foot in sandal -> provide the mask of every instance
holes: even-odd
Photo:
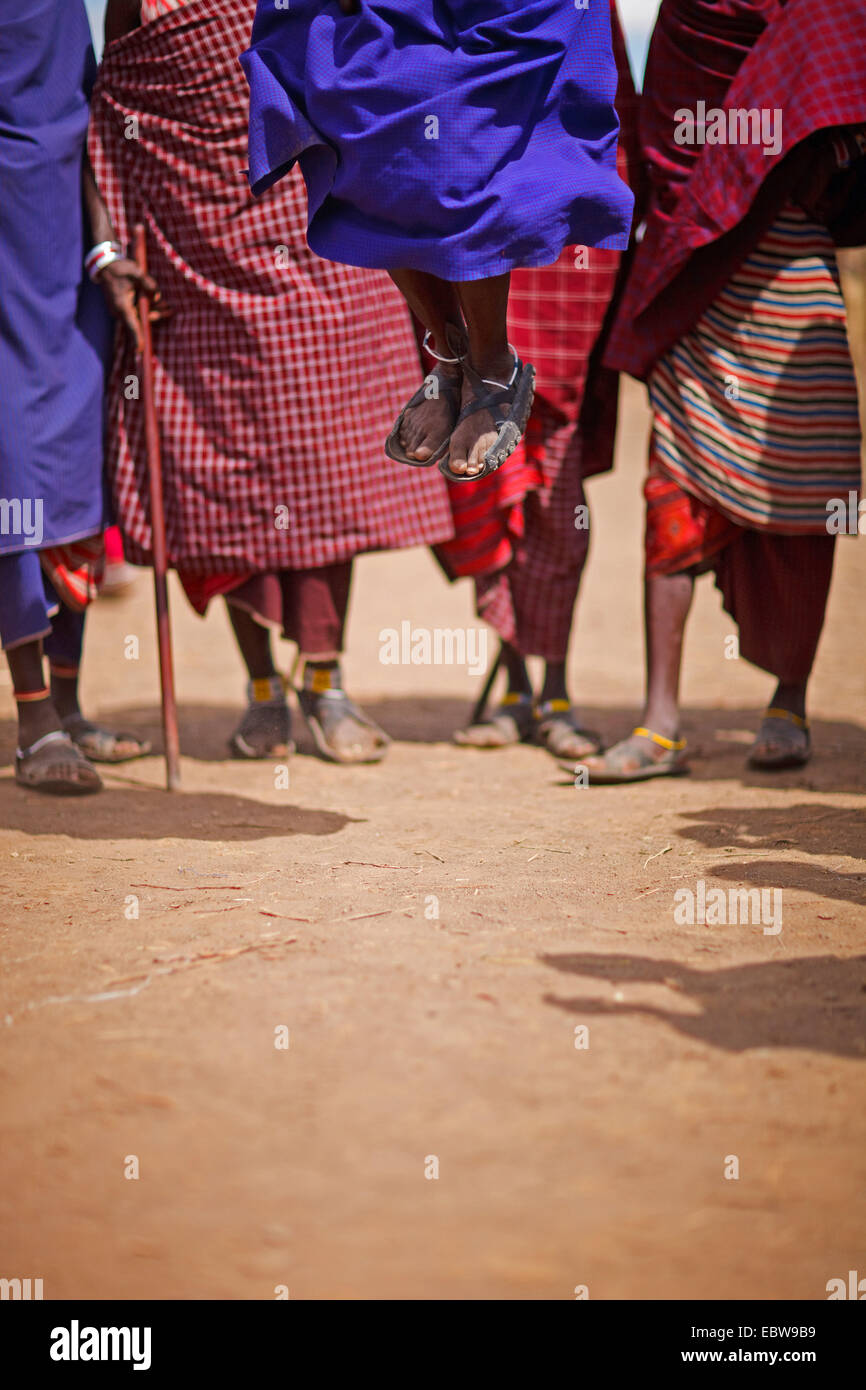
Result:
[[[465,337],[455,329],[452,341],[456,354],[449,357],[440,355],[431,345],[430,332],[425,335],[423,346],[426,352],[437,360],[422,385],[410,399],[399,415],[385,443],[385,454],[394,461],[417,467],[428,467],[440,461],[448,451],[451,436],[461,408],[462,372]]]
[[[686,740],[668,738],[642,726],[637,726],[629,737],[617,743],[600,756],[586,758],[583,763],[588,772],[590,785],[614,785],[636,782],[658,777],[683,775],[689,770],[685,757]],[[563,770],[574,772],[573,766],[565,766]]]
[[[389,736],[351,700],[343,689],[339,664],[333,662],[308,666],[305,671],[304,684],[297,692],[299,704],[320,755],[328,760],[344,764],[377,763],[383,759],[390,744]]]
[[[808,722],[805,717],[782,707],[772,706],[765,711],[760,729],[747,757],[749,767],[762,770],[782,770],[804,766],[809,761],[811,754],[811,740]]]
[[[64,731],[56,730],[41,737],[27,747],[17,749],[15,757],[15,781],[22,787],[54,795],[82,795],[98,792],[103,785],[98,773]]]
[[[451,437],[448,459],[439,463],[440,470],[448,480],[454,482],[473,481],[495,472],[514,451],[525,431],[534,399],[535,371],[531,364],[524,364],[511,349],[510,355],[482,366],[477,372],[467,358],[463,365],[463,384],[461,409]]]
[[[577,711],[566,697],[540,701],[535,711],[536,726],[535,740],[555,757],[580,761],[601,754],[602,740],[598,734],[583,727]]]
[[[248,707],[228,744],[234,758],[256,760],[289,757],[294,750],[291,740],[291,719],[286,697],[285,683],[280,675],[251,680],[247,686]]]
[[[61,719],[63,730],[68,733],[73,742],[90,762],[113,764],[136,759],[148,755],[152,746],[149,740],[141,739],[133,733],[111,731],[88,720],[80,712]]]
[[[534,733],[534,703],[532,695],[510,692],[504,696],[500,703],[489,716],[453,733],[454,742],[459,745],[481,748],[501,748],[529,741]]]

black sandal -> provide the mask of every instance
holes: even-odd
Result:
[[[452,471],[445,460],[439,462],[439,470],[447,480],[454,483],[473,482],[490,475],[513,453],[524,434],[531,412],[535,391],[535,368],[530,364],[524,363],[514,352],[514,370],[508,383],[504,384],[482,378],[464,361],[463,376],[473,390],[473,400],[462,408],[455,423],[454,430],[465,418],[487,409],[493,416],[498,435],[496,441],[485,453],[482,471],[472,474],[457,474]],[[510,413],[506,416],[501,412],[504,405],[510,406]],[[493,392],[484,388],[495,387]]]
[[[452,407],[452,431],[459,417],[462,388],[462,377],[447,377],[437,365],[431,371],[401,411],[385,443],[385,453],[391,460],[413,467],[429,467],[439,462],[446,453],[450,445],[451,431],[447,433],[439,447],[432,452],[429,459],[421,460],[410,457],[405,451],[400,441],[401,430],[407,412],[431,399],[445,398]],[[454,335],[449,344],[459,354],[451,359],[442,357],[429,346],[430,331],[428,329],[423,340],[423,348],[439,363],[450,365],[463,364],[464,356],[459,353],[460,338]],[[436,382],[435,392],[431,395],[429,391],[431,380]]]

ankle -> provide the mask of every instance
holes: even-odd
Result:
[[[526,695],[531,696],[533,692],[532,683],[524,660],[519,651],[505,643],[502,654],[502,664],[507,674],[507,694],[521,696]]]
[[[805,717],[806,701],[806,684],[785,684],[780,681],[774,694],[769,707],[781,708],[802,718]]]
[[[61,720],[81,713],[78,698],[78,670],[71,668],[57,668],[52,665],[50,669],[50,696],[57,713]]]
[[[514,355],[507,347],[504,351],[469,352],[469,365],[478,375],[484,379],[497,381],[504,386],[508,384],[514,371],[515,362]]]
[[[677,708],[664,707],[660,708],[648,707],[643,713],[638,725],[667,738],[677,740],[680,735],[680,725],[679,712]]]
[[[546,663],[545,675],[540,697],[541,701],[565,700],[570,702],[566,683],[564,663]]]
[[[25,749],[47,734],[61,730],[61,721],[50,694],[46,688],[40,691],[24,692],[15,692],[18,717],[18,740],[20,748]]]
[[[342,676],[339,658],[328,658],[321,660],[307,660],[304,667],[303,686],[305,690],[318,694],[330,689],[342,689]]]

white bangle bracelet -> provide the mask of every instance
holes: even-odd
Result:
[[[123,253],[122,247],[116,242],[106,241],[96,245],[90,250],[85,258],[84,267],[92,281],[109,265],[122,257]]]

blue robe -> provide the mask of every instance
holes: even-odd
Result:
[[[617,117],[614,108],[616,70],[611,45],[609,0],[474,0],[361,0],[360,13],[344,16],[335,0],[291,0],[286,7],[259,0],[250,48],[241,58],[251,90],[249,152],[253,191],[266,190],[298,160],[309,192],[308,244],[321,257],[363,267],[420,269],[449,280],[479,279],[512,269],[553,263],[568,243],[625,249],[634,205],[632,195],[616,172]]]
[[[104,367],[109,346],[110,326],[101,291],[84,275],[85,231],[81,187],[82,161],[88,122],[88,96],[96,68],[83,0],[0,0],[0,394],[0,556],[34,553],[40,548],[97,534],[104,523],[103,452]]]

